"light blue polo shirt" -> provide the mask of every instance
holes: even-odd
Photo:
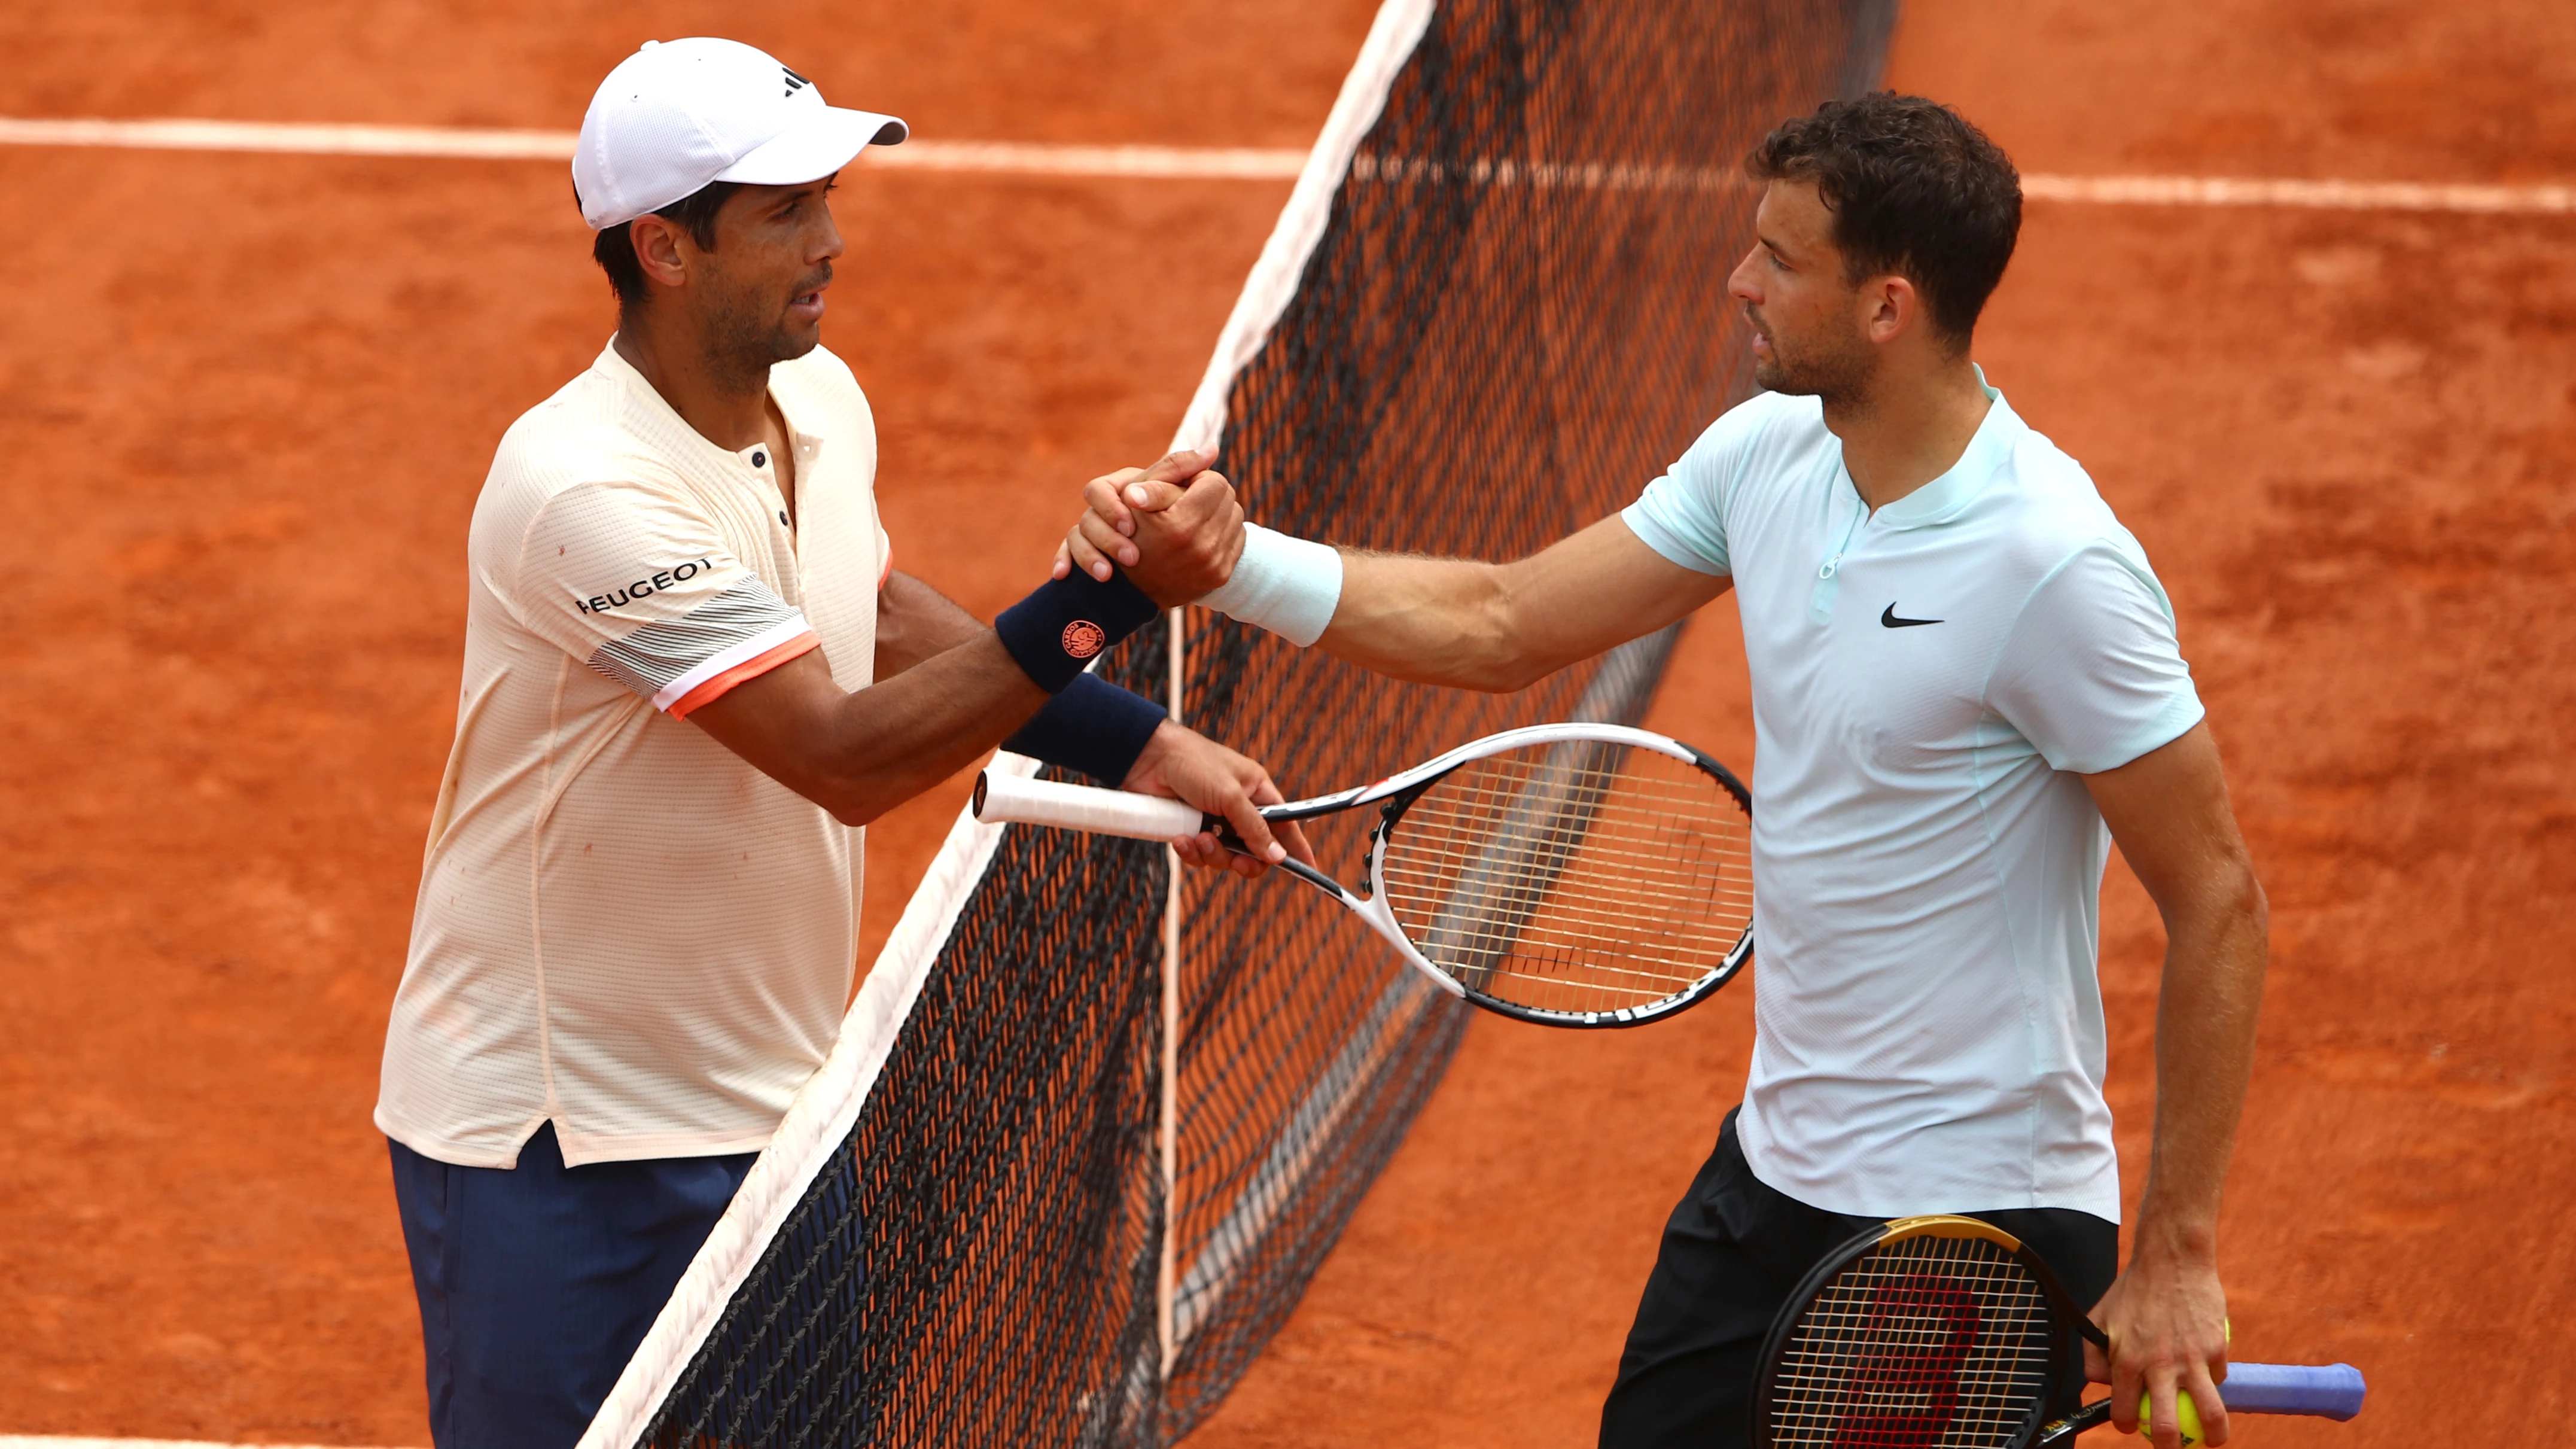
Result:
[[[1873,1215],[2061,1206],[2119,1219],[2117,1163],[2103,1087],[2106,1046],[2097,976],[2098,893],[2110,839],[2080,775],[2121,766],[2185,733],[2204,714],[2177,646],[2171,607],[2143,552],[2078,466],[1986,388],[1992,407],[1956,466],[1872,516],[1850,480],[1817,398],[1764,394],[1724,414],[1622,517],[1643,542],[1679,566],[1734,578],[1757,726],[1753,857],[1759,961],[1756,1044],[1738,1135],[1761,1180],[1819,1209]]]

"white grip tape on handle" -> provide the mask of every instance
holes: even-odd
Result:
[[[1038,824],[1134,839],[1165,841],[1198,833],[1203,827],[1203,814],[1195,807],[1172,799],[987,772],[980,775],[973,805],[975,818],[982,822]]]

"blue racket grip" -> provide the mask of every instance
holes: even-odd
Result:
[[[2361,1371],[2345,1363],[2324,1366],[2232,1363],[2219,1391],[2228,1411],[2317,1416],[2341,1421],[2353,1418],[2362,1409],[2366,1388]]]

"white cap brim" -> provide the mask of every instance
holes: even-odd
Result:
[[[908,126],[897,117],[843,108],[823,107],[785,132],[754,149],[714,178],[718,181],[758,185],[793,185],[813,181],[840,171],[870,144],[898,144],[908,137]]]

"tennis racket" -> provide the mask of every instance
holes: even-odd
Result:
[[[1752,1441],[1760,1449],[2053,1449],[2109,1419],[2109,1399],[2084,1404],[2083,1342],[2108,1343],[2037,1256],[2011,1235],[1979,1219],[1947,1215],[1900,1218],[1861,1234],[1828,1256],[1805,1278],[1776,1319],[1759,1361]],[[2363,1405],[2363,1376],[2349,1365],[2305,1366],[2233,1363],[2221,1391],[2227,1411],[2351,1419]]]
[[[1340,902],[1449,993],[1519,1020],[1564,1027],[1622,1027],[1660,1019],[1705,998],[1738,972],[1751,955],[1750,797],[1726,767],[1686,744],[1639,728],[1557,723],[1494,734],[1374,784],[1261,809],[1272,822],[1300,821],[1375,806],[1361,891],[1291,859],[1278,866]],[[986,772],[978,781],[972,810],[978,820],[1030,823],[1165,841],[1207,829],[1241,848],[1221,819],[1174,800]]]

